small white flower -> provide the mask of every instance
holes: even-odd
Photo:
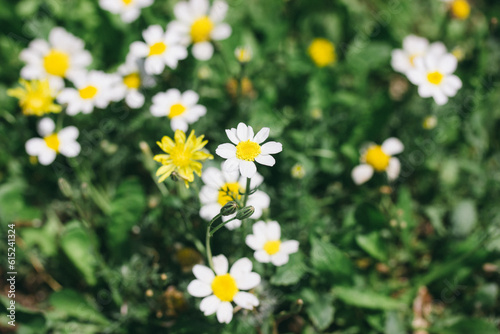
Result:
[[[177,68],[178,61],[187,58],[187,52],[186,47],[180,44],[180,36],[171,30],[164,31],[160,25],[152,25],[143,31],[142,35],[146,43],[139,41],[133,42],[130,47],[130,53],[136,58],[145,58],[145,70],[147,74],[161,74],[163,71],[166,65],[173,69]]]
[[[280,225],[275,221],[271,221],[266,223],[263,221],[259,221],[253,225],[253,234],[247,235],[246,240],[246,244],[255,251],[254,256],[256,260],[262,263],[268,263],[270,262],[276,266],[280,266],[286,264],[289,260],[289,255],[298,252],[299,242],[295,240],[281,241],[281,234]]]
[[[237,60],[241,63],[246,63],[250,61],[252,59],[253,55],[252,49],[248,46],[243,46],[245,47],[237,47],[235,50],[235,56]]]
[[[202,172],[202,179],[205,185],[202,188],[199,195],[202,206],[200,210],[200,216],[205,220],[209,221],[215,217],[226,203],[233,200],[233,197],[240,201],[241,197],[240,193],[245,193],[246,183],[246,178],[240,176],[238,171],[230,172],[222,171],[214,167],[210,167]],[[253,206],[255,210],[253,214],[250,218],[257,219],[261,217],[263,210],[268,208],[270,204],[270,197],[262,191],[258,190],[249,196],[247,202],[247,206]],[[250,179],[250,188],[255,190],[263,181],[263,177],[257,173]],[[231,230],[241,226],[241,220],[233,220],[224,226]],[[236,216],[236,212],[235,214],[221,217],[224,222]]]
[[[127,57],[126,62],[118,68],[118,73],[122,78],[122,82],[121,84],[122,88],[125,92],[125,101],[127,105],[131,108],[139,108],[143,106],[145,101],[145,96],[138,90],[143,86],[141,74],[137,62],[137,60],[132,57]]]
[[[267,166],[274,166],[276,160],[270,155],[282,152],[282,143],[272,141],[261,145],[268,137],[270,130],[267,126],[263,128],[254,136],[253,128],[242,123],[239,123],[237,129],[226,129],[226,133],[228,137],[233,144],[227,143],[219,145],[215,153],[226,160],[223,165],[223,170],[231,172],[239,169],[242,176],[250,178],[258,171],[254,161]]]
[[[111,101],[120,101],[124,96],[125,92],[124,88],[120,85],[121,81],[120,76],[113,74],[109,74],[99,71],[91,71],[79,75],[74,78],[73,82],[76,88],[67,88],[63,89],[57,98],[58,102],[62,104],[67,103],[68,105],[66,111],[68,115],[75,115],[81,112],[85,114],[91,113],[95,107],[103,109],[107,107]]]
[[[99,4],[103,9],[115,14],[120,14],[121,18],[123,22],[128,23],[135,21],[139,16],[142,8],[148,7],[152,4],[154,0],[100,0]]]
[[[399,139],[392,137],[385,140],[382,145],[370,144],[362,154],[361,159],[362,164],[355,167],[352,172],[351,175],[354,181],[358,185],[364,183],[370,179],[375,171],[380,172],[386,171],[389,181],[395,180],[399,176],[400,170],[400,160],[392,156],[400,153],[404,150],[404,146]]]
[[[252,271],[252,262],[247,258],[241,258],[235,262],[228,274],[228,259],[223,255],[213,257],[213,262],[215,273],[208,267],[201,265],[194,265],[193,272],[196,278],[188,285],[187,289],[190,294],[195,297],[204,297],[200,304],[200,310],[207,316],[217,313],[217,320],[221,323],[228,323],[232,320],[233,314],[233,302],[242,308],[250,310],[259,305],[259,301],[255,295],[240,290],[249,290],[254,288],[259,285],[261,279],[260,275]]]
[[[214,49],[211,40],[223,40],[229,37],[232,31],[230,26],[226,23],[222,22],[226,15],[228,7],[226,1],[216,0],[210,9],[208,0],[191,0],[189,1],[182,1],[176,4],[174,8],[174,12],[177,20],[169,23],[168,27],[176,32],[182,38],[182,42],[186,45],[193,43],[193,47],[192,52],[194,57],[199,60],[207,60],[212,57]]]
[[[76,157],[80,152],[81,147],[76,140],[79,134],[77,127],[69,126],[62,129],[58,132],[54,132],[55,128],[54,122],[49,118],[42,118],[38,125],[38,133],[44,138],[33,138],[28,140],[25,145],[26,152],[31,156],[37,156],[41,165],[50,165],[55,159],[57,154],[59,153],[67,157]]]
[[[415,60],[415,68],[411,70],[407,73],[408,79],[414,84],[418,86],[418,92],[421,97],[433,97],[435,102],[439,105],[443,105],[447,103],[449,97],[453,97],[462,86],[461,80],[452,73],[456,70],[457,64],[457,59],[451,54],[447,53],[442,55],[428,54],[424,57]]]
[[[401,73],[406,74],[411,70],[415,68],[415,63],[416,59],[426,56],[428,54],[441,55],[446,53],[446,48],[443,43],[437,42],[430,44],[428,40],[424,38],[413,35],[409,35],[403,39],[403,49],[397,49],[392,51],[392,55],[391,64],[394,70]]]
[[[182,93],[177,89],[170,89],[165,92],[158,93],[152,98],[153,103],[150,109],[153,116],[158,117],[163,117],[167,116],[171,121],[171,127],[174,131],[177,130],[187,131],[188,125],[193,123],[206,114],[206,107],[197,104],[199,98],[198,94],[191,90],[186,91]]]
[[[85,69],[92,61],[92,57],[88,51],[84,50],[84,42],[80,39],[74,36],[61,27],[55,27],[50,32],[48,42],[41,39],[35,39],[29,44],[28,48],[23,50],[20,54],[20,59],[28,64],[21,69],[21,76],[26,79],[40,79],[38,80],[48,79],[51,87],[57,90],[61,90],[64,86],[64,78],[72,79],[79,74],[85,71]]]

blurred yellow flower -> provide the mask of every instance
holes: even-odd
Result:
[[[424,129],[430,130],[436,127],[438,121],[436,117],[437,116],[427,116],[424,120],[422,125]]]
[[[189,187],[189,183],[194,181],[194,173],[201,177],[202,163],[200,162],[209,159],[213,159],[212,155],[202,150],[208,141],[203,141],[204,135],[196,137],[193,129],[186,141],[186,134],[180,130],[175,130],[174,141],[169,136],[164,136],[161,142],[157,142],[158,146],[167,154],[154,155],[154,160],[164,164],[157,171],[156,175],[160,177],[158,182],[162,182],[173,173],[184,180],[186,187]]]
[[[246,46],[242,47],[237,47],[235,50],[235,56],[237,60],[241,63],[246,63],[250,61],[251,61],[253,54],[252,50],[249,46]]]
[[[37,80],[27,81],[21,78],[20,83],[22,87],[7,90],[8,95],[19,99],[19,105],[22,109],[23,114],[41,116],[48,113],[58,113],[62,110],[61,106],[54,103],[54,96],[53,92],[50,88],[48,80]]]
[[[306,171],[303,165],[299,163],[296,163],[291,169],[291,174],[293,178],[300,179],[304,178],[306,174]]]
[[[451,6],[451,11],[454,16],[459,19],[464,20],[468,18],[470,14],[470,10],[471,10],[469,3],[465,0],[454,0]]]
[[[308,53],[311,58],[318,67],[323,67],[333,63],[336,61],[336,56],[334,44],[328,40],[324,38],[315,38],[311,43],[308,49]]]

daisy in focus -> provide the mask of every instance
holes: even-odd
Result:
[[[455,96],[457,92],[462,86],[462,82],[457,76],[453,74],[457,67],[457,60],[452,54],[447,53],[439,55],[433,54],[428,54],[424,57],[415,60],[415,68],[411,70],[407,73],[408,79],[414,84],[418,86],[418,92],[420,96],[425,98],[429,97],[433,97],[434,101],[439,105],[443,105],[447,103],[449,98]]]
[[[92,58],[89,52],[84,49],[84,42],[80,39],[74,36],[61,27],[55,27],[50,32],[48,42],[41,39],[35,39],[29,44],[28,48],[23,50],[20,54],[20,59],[24,61],[27,65],[21,69],[21,76],[26,79],[32,80],[33,79],[49,79],[50,87],[58,91],[64,87],[64,77],[72,80],[79,74],[85,71],[85,68],[92,62]]]
[[[469,17],[471,9],[469,2],[465,0],[442,0],[442,2],[444,2],[448,4],[450,9],[450,11],[453,15],[455,17],[461,20],[465,20]]]
[[[55,123],[49,118],[42,118],[38,125],[38,131],[42,138],[33,138],[28,140],[25,145],[26,152],[31,156],[36,156],[41,165],[50,165],[59,153],[67,157],[75,157],[79,154],[81,149],[80,145],[76,140],[79,134],[77,127],[69,126],[60,130],[59,132],[55,132]]]
[[[133,57],[127,57],[127,61],[118,68],[118,73],[122,78],[122,90],[125,91],[125,102],[129,107],[134,109],[142,107],[144,105],[145,99],[144,95],[139,90],[143,84],[140,71],[136,61]]]
[[[428,40],[422,37],[410,35],[403,39],[403,49],[396,49],[392,51],[391,65],[395,71],[405,74],[414,69],[415,69],[415,59],[426,56],[427,54],[440,55],[447,53],[446,48],[443,43],[437,42],[430,44]]]
[[[270,130],[268,127],[264,127],[254,136],[253,128],[242,123],[239,123],[237,129],[226,129],[226,133],[229,139],[234,144],[228,143],[219,145],[215,153],[226,160],[223,165],[223,169],[228,172],[239,170],[242,176],[249,178],[253,177],[257,171],[256,162],[263,165],[270,166],[274,166],[276,160],[270,155],[282,152],[282,143],[272,141],[261,145],[269,136]]]
[[[370,144],[362,154],[361,159],[362,164],[359,165],[354,168],[351,174],[354,182],[359,185],[368,181],[373,175],[374,171],[381,172],[386,172],[389,180],[392,181],[398,177],[400,172],[400,160],[392,156],[400,153],[404,150],[404,146],[399,139],[392,137],[385,140],[382,145]]]
[[[182,38],[182,43],[186,45],[193,44],[192,52],[194,57],[199,60],[207,60],[211,58],[213,54],[214,48],[211,42],[212,40],[216,41],[226,39],[230,36],[232,31],[230,26],[226,23],[222,22],[226,15],[228,7],[226,1],[216,0],[209,9],[209,0],[191,0],[189,1],[181,1],[175,5],[174,10],[176,20],[169,23],[168,28],[173,30]]]
[[[72,80],[76,88],[66,88],[61,91],[56,100],[62,104],[67,103],[66,113],[72,116],[81,112],[85,114],[91,113],[95,107],[102,109],[106,108],[110,102],[121,100],[124,96],[125,92],[124,88],[120,85],[121,79],[118,75],[105,73],[101,71],[92,71],[78,75]]]
[[[185,46],[179,44],[180,40],[179,35],[168,29],[165,33],[160,25],[152,25],[143,31],[142,35],[145,42],[137,41],[132,43],[130,47],[130,54],[135,58],[145,58],[145,70],[147,74],[161,74],[166,66],[174,69],[178,66],[178,61],[187,58],[187,51]]]
[[[214,167],[209,167],[203,172],[202,179],[205,185],[202,188],[199,195],[202,206],[200,210],[200,216],[208,222],[216,216],[224,205],[233,200],[240,201],[246,190],[246,178],[239,175],[238,171],[230,172],[222,171]],[[258,190],[248,196],[247,206],[253,206],[255,210],[253,214],[249,218],[257,219],[261,217],[263,210],[268,208],[270,204],[270,197],[262,191]],[[250,179],[250,188],[255,190],[263,181],[263,177],[257,173]],[[241,226],[241,220],[235,219],[224,226],[230,230],[232,230]],[[236,213],[221,218],[224,222],[235,217]]]
[[[180,130],[175,130],[174,140],[167,136],[162,137],[161,142],[157,142],[158,146],[167,154],[159,154],[154,156],[154,160],[164,165],[157,170],[156,175],[160,177],[158,182],[162,182],[173,173],[184,180],[186,187],[189,187],[189,182],[194,182],[194,173],[201,177],[202,161],[209,159],[213,159],[212,155],[202,149],[209,142],[205,139],[203,135],[196,137],[193,129],[186,141],[186,134]]]
[[[263,221],[259,221],[252,226],[253,234],[247,235],[246,240],[246,244],[255,251],[254,256],[256,260],[262,263],[271,263],[276,266],[281,266],[285,264],[289,261],[289,255],[298,252],[299,242],[295,240],[281,241],[281,234],[280,225],[275,221],[271,221],[266,223]]]
[[[29,116],[29,115],[42,116],[48,113],[59,113],[63,108],[59,105],[54,103],[54,100],[57,93],[51,88],[47,79],[41,80],[36,80],[28,81],[21,79],[20,82],[21,87],[7,90],[8,95],[19,99],[19,105],[22,110],[23,114]]]
[[[256,296],[248,292],[242,291],[252,289],[259,285],[261,279],[260,275],[252,271],[252,262],[247,258],[241,258],[234,263],[228,274],[228,260],[223,254],[213,257],[214,270],[202,265],[194,265],[193,272],[196,278],[188,285],[187,289],[190,294],[195,297],[202,297],[203,299],[200,304],[200,309],[206,317],[215,313],[220,323],[230,323],[233,317],[233,302],[239,307],[250,310],[259,305],[259,302]]]
[[[153,116],[158,117],[168,117],[171,123],[171,127],[174,131],[177,130],[187,131],[188,125],[194,123],[201,117],[205,115],[207,111],[205,106],[199,105],[197,103],[199,99],[198,94],[191,90],[186,91],[182,93],[177,89],[170,89],[165,92],[158,93],[152,98],[153,103],[150,109]]]
[[[317,67],[324,67],[328,65],[333,64],[336,60],[336,56],[334,44],[327,39],[323,38],[315,38],[311,43],[308,48],[308,53],[311,58]]]
[[[103,9],[115,14],[119,14],[123,22],[128,23],[135,21],[139,16],[142,8],[148,7],[152,4],[154,0],[100,0],[99,4]]]

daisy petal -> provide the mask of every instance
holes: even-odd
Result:
[[[245,141],[249,139],[248,136],[247,125],[244,125],[246,124],[240,122],[237,127],[237,135],[239,140],[241,141]]]
[[[393,157],[393,158],[390,159],[389,164],[386,171],[387,173],[388,179],[391,181],[395,180],[399,176],[400,170],[401,168],[399,159]]]
[[[218,306],[217,313],[217,318],[220,323],[230,323],[232,319],[233,315],[233,308],[230,302],[223,302]]]
[[[276,161],[271,155],[265,155],[261,154],[255,158],[256,159],[254,160],[263,165],[273,167]]]
[[[261,146],[261,154],[265,154],[263,155],[270,154],[274,154],[278,153],[282,151],[282,144],[277,142],[271,141],[272,142],[268,142]]]
[[[234,129],[225,129],[226,133],[229,139],[233,144],[237,145],[240,141],[237,136],[236,134],[236,130]]]
[[[290,254],[295,253],[298,251],[299,247],[299,242],[295,240],[289,240],[281,243],[280,247],[280,251],[285,252],[283,253]]]
[[[210,285],[199,280],[195,280],[191,281],[187,288],[189,294],[190,293],[192,296],[197,297],[204,297],[208,296],[213,293],[212,292]]]
[[[200,309],[204,314],[206,316],[212,315],[212,314],[216,313],[217,310],[221,302],[219,298],[218,298],[214,295],[205,298],[201,301],[200,305]]]
[[[259,250],[254,253],[254,255],[255,259],[259,262],[264,263],[268,263],[271,261],[271,257],[270,256],[266,251],[262,250]]]
[[[383,152],[390,156],[401,153],[404,149],[404,146],[402,142],[398,139],[394,137],[393,137],[386,139],[382,144],[382,148]]]
[[[270,132],[270,128],[266,127],[263,127],[255,136],[253,140],[255,142],[258,144],[260,144],[265,141],[268,137]]]
[[[240,291],[235,295],[233,300],[235,304],[243,308],[250,310],[259,305],[259,302],[256,296],[247,292],[244,292]]]
[[[238,260],[231,266],[230,273],[233,276],[237,277],[246,275],[247,273],[251,272],[252,268],[252,262],[247,258],[242,258]]]
[[[195,277],[199,280],[207,284],[211,284],[215,276],[212,270],[209,268],[203,265],[195,265],[192,270]]]
[[[258,285],[260,284],[261,279],[260,275],[254,272],[249,272],[244,275],[239,277],[235,277],[238,289],[243,290],[249,290],[254,288]]]
[[[192,50],[193,56],[197,59],[203,61],[208,60],[212,57],[213,53],[213,45],[209,42],[201,42],[193,45]]]
[[[241,175],[245,177],[250,178],[254,176],[257,171],[257,169],[255,163],[251,161],[245,161],[241,160],[239,164],[240,170]]]
[[[289,261],[289,255],[283,252],[278,252],[278,253],[271,256],[271,261],[273,265],[277,266],[281,266],[285,264]]]
[[[234,144],[225,143],[218,146],[216,150],[216,154],[225,159],[235,158],[236,156],[236,146],[232,145]]]
[[[351,176],[355,184],[359,185],[364,183],[368,181],[372,176],[374,172],[373,168],[370,165],[366,164],[362,164],[357,166],[352,170]]]
[[[49,118],[46,117],[41,120],[40,121],[38,125],[38,130],[39,134],[43,137],[47,136],[53,133],[55,129],[55,124],[53,120]]]
[[[218,275],[223,275],[227,273],[228,271],[228,262],[227,258],[223,255],[217,255],[219,256],[215,256],[212,258],[214,266],[215,273]]]

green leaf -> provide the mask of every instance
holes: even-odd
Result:
[[[387,252],[385,244],[380,237],[379,232],[373,232],[367,235],[357,235],[355,239],[356,239],[357,245],[374,258],[378,260],[383,262],[387,261]]]
[[[325,330],[333,322],[334,318],[335,309],[333,305],[333,298],[330,294],[326,293],[319,293],[310,289],[306,289],[301,292],[301,295],[305,303],[305,309],[307,314],[311,320],[314,325],[320,330]]]
[[[355,213],[355,217],[357,224],[369,230],[378,230],[384,228],[388,226],[388,220],[380,211],[380,210],[373,205],[368,203],[363,203],[357,207]]]
[[[95,306],[85,299],[82,295],[75,291],[70,289],[64,289],[54,293],[50,296],[49,301],[57,313],[52,315],[65,318],[72,317],[85,322],[90,322],[98,324],[107,324],[109,321],[97,310]]]
[[[448,334],[485,334],[498,334],[498,330],[495,324],[485,321],[487,320],[471,318],[469,319],[463,319],[448,327],[439,329],[435,328],[431,328],[431,333]]]
[[[474,201],[470,200],[463,200],[456,205],[453,210],[451,216],[452,228],[452,232],[455,236],[464,237],[470,234],[475,226],[477,221],[477,214],[475,205]]]
[[[86,281],[90,285],[95,285],[97,281],[95,276],[96,258],[95,260],[96,250],[86,230],[82,227],[80,222],[76,221],[73,221],[66,225],[65,230],[61,239],[61,247],[73,264],[83,275]]]
[[[290,255],[290,259],[288,263],[282,266],[278,267],[275,274],[272,277],[270,281],[272,285],[283,285],[283,286],[295,284],[299,282],[301,278],[306,272],[307,268],[304,262],[304,256],[302,252],[298,252],[298,253]]]
[[[379,294],[375,292],[364,290],[366,289],[361,290],[357,288],[338,286],[333,289],[334,294],[336,296],[347,304],[359,307],[373,309],[381,309],[388,310],[397,309],[405,306],[405,304],[397,300],[387,296]]]
[[[312,240],[311,261],[314,268],[321,274],[323,273],[330,274],[335,277],[339,276],[342,277],[350,277],[353,271],[352,264],[345,254],[332,244],[313,238]]]

